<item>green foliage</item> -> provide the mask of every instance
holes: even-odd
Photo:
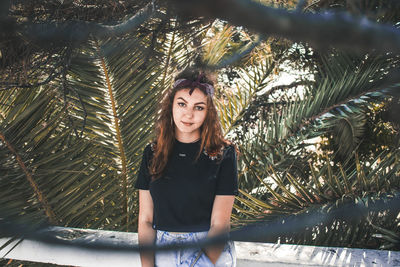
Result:
[[[70,51],[68,65],[62,69],[63,75],[43,86],[0,92],[0,112],[1,116],[0,125],[1,143],[0,168],[2,217],[5,213],[9,219],[30,223],[45,221],[54,225],[89,228],[100,228],[126,230],[135,230],[137,221],[137,194],[133,186],[144,146],[149,142],[157,107],[164,90],[171,85],[171,73],[177,68],[185,67],[192,57],[189,52],[183,53],[193,39],[198,37],[207,28],[203,29],[183,38],[179,32],[172,32],[167,36],[158,36],[164,41],[151,49],[155,51],[149,55],[149,47],[152,43],[151,35],[146,36],[128,35],[121,38],[114,38],[107,40],[92,40]]]
[[[319,214],[326,217],[334,210],[345,209],[348,204],[355,203],[368,207],[368,201],[384,201],[391,198],[391,190],[399,187],[398,173],[399,169],[398,164],[399,150],[380,155],[372,165],[373,167],[362,166],[358,160],[356,170],[346,170],[341,165],[331,166],[332,162],[328,158],[325,164],[319,169],[315,169],[310,161],[310,177],[306,180],[302,177],[294,176],[288,171],[284,173],[276,172],[272,166],[266,166],[264,170],[257,166],[252,166],[248,171],[259,178],[260,184],[259,189],[250,194],[242,191],[235,206],[238,212],[234,216],[234,222],[236,226],[262,221],[271,222],[289,215],[298,215],[306,213]],[[313,227],[305,226],[301,231],[290,233],[277,237],[273,235],[263,241],[314,245],[362,247],[376,248],[383,244],[372,233],[377,233],[375,225],[397,231],[399,221],[398,216],[400,211],[397,207],[392,206],[379,210],[369,211],[366,215],[352,219],[333,218],[327,222],[321,222]]]
[[[395,147],[386,145],[384,149],[374,150],[370,148],[368,161],[361,153],[360,147],[368,140],[368,126],[373,108],[385,105],[396,86],[388,88],[384,82],[386,73],[390,72],[394,61],[388,58],[369,55],[365,57],[342,54],[334,52],[321,61],[318,72],[314,73],[314,81],[298,81],[291,86],[271,87],[269,84],[280,60],[267,53],[262,56],[252,54],[239,66],[231,67],[230,71],[239,74],[238,78],[229,81],[233,87],[219,91],[217,105],[220,112],[221,122],[227,136],[233,137],[240,150],[239,165],[239,175],[240,193],[235,204],[235,212],[232,217],[235,227],[262,221],[273,222],[281,218],[311,213],[317,214],[323,218],[354,204],[368,208],[368,203],[385,201],[392,198],[392,193],[399,189],[398,174],[399,176],[398,151]],[[363,247],[376,248],[380,246],[389,247],[376,237],[378,227],[390,231],[398,231],[398,210],[390,206],[388,209],[374,210],[353,219],[335,218],[306,227],[299,232],[294,232],[268,238],[262,241],[318,245]],[[369,124],[375,132],[379,132],[386,138],[397,135],[396,130],[387,124],[379,125],[374,122]],[[217,36],[226,40],[215,40],[227,54],[228,39],[232,37],[231,32]],[[386,231],[385,239],[395,240],[392,234],[390,239]],[[377,148],[382,145],[382,141],[375,144]],[[219,55],[219,60],[223,60],[223,56]]]
[[[382,103],[388,99],[390,91],[380,87],[382,75],[389,67],[388,60],[379,58],[363,60],[345,55],[340,55],[330,58],[316,77],[316,82],[302,90],[302,94],[291,96],[292,101],[276,103],[269,97],[270,106],[264,109],[258,109],[257,120],[247,125],[243,122],[236,127],[247,126],[248,132],[239,137],[238,142],[240,146],[240,182],[242,190],[235,205],[236,212],[233,217],[236,226],[263,220],[271,222],[284,216],[315,212],[328,215],[334,207],[339,210],[350,203],[362,203],[367,206],[368,201],[383,201],[399,189],[399,152],[396,146],[377,151],[371,151],[368,160],[363,157],[358,157],[358,149],[365,130],[367,108]],[[290,233],[278,237],[273,236],[263,241],[319,245],[367,247],[378,247],[383,244],[372,235],[378,231],[372,225],[397,232],[399,211],[391,206],[390,210],[372,211],[365,217],[354,220],[335,219],[312,227],[305,227],[303,231]],[[319,144],[325,135],[334,136],[337,146],[332,152]],[[341,163],[337,161],[338,155],[346,155]]]
[[[236,143],[240,150],[239,165],[240,194],[237,198],[233,220],[235,227],[261,220],[272,221],[285,216],[295,216],[312,212],[328,216],[336,209],[355,203],[366,207],[370,201],[386,201],[399,189],[399,175],[398,126],[384,119],[383,110],[391,110],[387,102],[397,103],[398,99],[390,94],[398,87],[383,83],[386,74],[397,65],[392,58],[371,55],[360,57],[333,52],[323,60],[312,61],[318,68],[316,72],[310,67],[310,49],[278,39],[260,40],[263,38],[220,22],[203,26],[199,24],[180,25],[179,21],[171,19],[146,26],[139,32],[105,40],[93,40],[65,51],[67,61],[58,70],[62,75],[48,83],[23,89],[12,89],[0,92],[0,215],[27,223],[49,222],[61,226],[136,230],[137,208],[137,193],[133,188],[143,148],[150,139],[157,106],[165,91],[172,83],[170,74],[191,64],[201,55],[202,62],[214,66],[226,62],[259,42],[254,50],[217,71],[219,86],[215,98],[225,135]],[[335,219],[306,228],[301,232],[272,237],[265,241],[304,244],[394,248],[398,241],[398,209],[370,211],[365,218]],[[293,64],[283,62],[295,56],[305,56],[308,63],[298,67],[310,75],[291,84],[273,86],[273,77]],[[278,5],[284,4],[294,7],[296,1],[279,1]],[[36,84],[43,77],[36,77],[30,84]]]

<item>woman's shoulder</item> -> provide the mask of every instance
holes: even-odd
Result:
[[[155,150],[157,145],[155,141],[150,142],[147,146],[149,146],[150,149],[153,153]]]
[[[206,149],[203,150],[203,153],[207,156],[212,160],[216,160],[220,161],[227,157],[231,157],[229,156],[234,155],[236,156],[237,152],[237,148],[235,144],[232,142],[228,140],[224,140],[226,141],[218,148],[210,151]]]
[[[226,143],[224,147],[224,152],[223,156],[224,158],[228,157],[232,157],[236,158],[238,153],[238,151],[237,147],[233,142],[229,141],[228,142],[230,143]]]
[[[143,152],[146,156],[150,156],[150,155],[154,154],[154,152],[156,148],[156,143],[155,141],[151,141],[148,143],[147,144],[144,149],[144,152]]]
[[[226,139],[222,148],[222,150],[226,153],[237,153],[238,151],[237,145],[233,142],[234,141],[228,140]]]

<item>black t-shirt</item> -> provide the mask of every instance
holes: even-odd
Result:
[[[200,141],[192,143],[183,143],[176,140],[171,155],[169,159],[163,176],[153,181],[151,179],[148,168],[151,159],[153,155],[153,144],[147,145],[144,151],[142,160],[137,180],[135,186],[137,189],[149,190],[153,200],[154,209],[153,218],[153,228],[159,230],[178,232],[184,232],[207,231],[210,227],[211,213],[215,195],[238,195],[237,174],[237,158],[234,146],[227,146],[221,151],[222,159],[212,155],[208,155],[204,150],[196,162],[194,161],[200,148]]]

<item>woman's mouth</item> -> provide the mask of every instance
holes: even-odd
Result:
[[[193,123],[182,122],[182,124],[184,124],[186,126],[191,126]]]

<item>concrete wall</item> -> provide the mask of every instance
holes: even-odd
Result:
[[[395,266],[400,266],[400,252],[375,250],[341,248],[270,244],[265,243],[235,242],[237,257],[237,267],[282,266]],[[62,265],[103,267],[116,266],[140,266],[139,254],[135,253],[119,251],[107,252],[47,244],[30,240],[24,240],[12,250],[8,252],[16,243],[11,243],[4,249],[0,251],[0,257],[28,261],[50,263]],[[59,237],[70,240],[84,240],[90,242],[101,242],[125,245],[133,245],[137,244],[137,233],[132,233],[55,227],[50,230],[56,232]],[[8,240],[0,239],[0,247]]]

